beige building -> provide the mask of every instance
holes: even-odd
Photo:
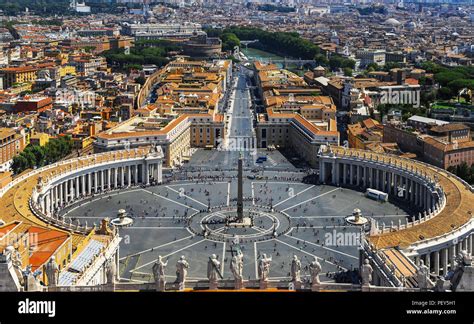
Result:
[[[136,116],[108,130],[97,135],[94,145],[95,151],[100,152],[155,145],[161,146],[164,156],[164,165],[169,166],[174,166],[179,165],[189,159],[191,147],[204,147],[208,145],[217,146],[219,138],[224,137],[224,124],[222,115],[213,116],[209,114],[184,114],[172,120],[167,119],[155,114],[148,117],[142,117]]]

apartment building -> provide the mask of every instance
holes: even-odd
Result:
[[[474,164],[474,142],[471,137],[470,128],[464,124],[452,123],[447,123],[442,121],[432,122],[432,119],[426,118],[424,123],[420,121],[420,117],[416,115],[415,122],[410,120],[406,123],[395,122],[384,125],[384,131],[383,142],[396,142],[403,151],[415,153],[418,157],[426,162],[445,169],[451,166],[456,166],[466,162],[469,166]]]
[[[261,93],[266,112],[258,115],[256,131],[257,147],[264,148],[271,146],[283,148],[291,148],[295,153],[314,167],[317,166],[317,153],[321,144],[339,145],[340,139],[336,121],[336,106],[330,96],[321,96],[321,90],[317,87],[308,85],[303,78],[279,68],[272,64],[263,64],[257,61],[253,66],[257,73],[257,85]],[[277,78],[284,76],[281,82],[277,82]]]
[[[17,155],[22,152],[26,145],[26,137],[23,131],[18,133],[12,128],[0,128],[0,172],[4,172],[9,170],[12,162],[13,157]]]
[[[204,147],[208,145],[217,146],[220,138],[224,136],[225,128],[223,116],[219,114],[214,116],[209,114],[183,114],[176,118],[171,120],[161,117],[158,113],[147,117],[136,116],[108,130],[97,135],[94,144],[94,150],[98,152],[118,150],[126,148],[132,149],[139,147],[155,145],[161,147],[165,156],[164,165],[169,166],[175,166],[180,165],[190,157],[190,151],[191,147]]]
[[[37,78],[38,68],[33,67],[29,66],[25,66],[21,67],[12,67],[0,69],[0,76],[3,80],[3,89],[7,89],[10,88],[16,84],[19,84],[27,82],[34,82]]]

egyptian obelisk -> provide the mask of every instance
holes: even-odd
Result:
[[[237,222],[242,222],[243,220],[243,157],[241,152],[240,155],[238,162],[238,189],[237,194],[238,192],[237,201]]]

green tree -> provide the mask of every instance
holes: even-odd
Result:
[[[343,70],[344,76],[351,77],[353,74],[353,70],[351,68],[347,67],[343,68]]]
[[[314,59],[317,63],[318,64],[324,66],[328,66],[329,62],[325,54],[321,53],[315,55]]]
[[[35,156],[36,165],[39,167],[43,166],[44,165],[45,155],[44,148],[38,145],[35,145],[30,148],[27,149]]]
[[[22,172],[28,168],[28,161],[22,154],[15,156],[14,155],[11,168],[14,174],[18,174]]]
[[[232,50],[236,47],[234,46],[239,46],[240,48],[240,41],[238,37],[233,33],[223,33],[221,37],[223,44],[223,50],[226,51]]]
[[[144,76],[140,76],[136,78],[135,81],[135,82],[139,84],[144,85],[146,81],[146,78]]]
[[[464,179],[468,179],[470,175],[469,176],[469,171],[470,171],[468,166],[466,162],[464,162],[462,163],[456,167],[456,173],[460,178]]]
[[[401,68],[401,63],[395,62],[386,62],[383,68],[383,70],[387,72],[391,70],[392,69],[397,68]]]
[[[366,70],[367,70],[371,69],[370,70],[369,72],[373,71],[377,71],[381,69],[380,68],[378,64],[374,62],[367,64]]]
[[[25,150],[21,153],[20,154],[24,156],[26,159],[28,164],[27,165],[28,168],[34,168],[36,165],[36,158],[32,151],[29,149],[27,150]]]

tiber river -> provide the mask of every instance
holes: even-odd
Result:
[[[284,59],[284,58],[275,54],[253,48],[247,48],[247,50],[244,46],[241,50],[247,57],[247,58],[257,60],[267,61],[271,59],[272,60],[280,60]],[[282,67],[282,63],[277,63],[277,64],[280,68]]]

